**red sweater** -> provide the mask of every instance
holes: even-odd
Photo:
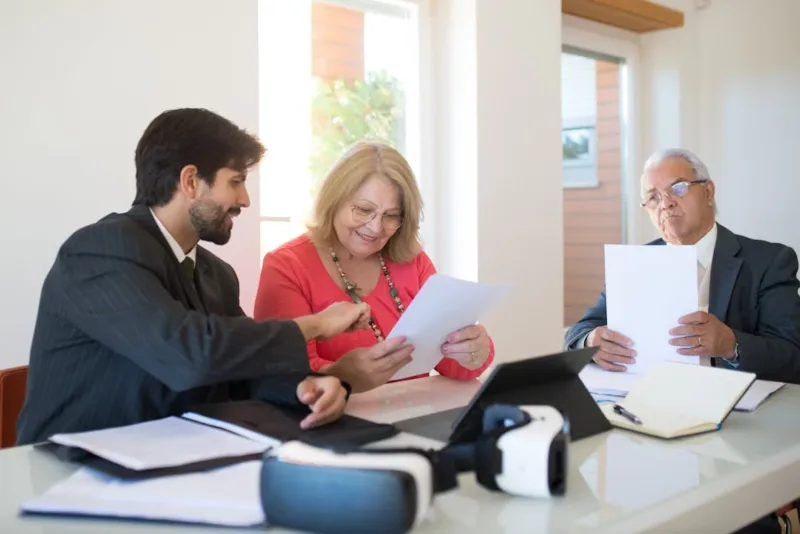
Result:
[[[334,302],[351,300],[347,293],[332,280],[309,237],[303,235],[286,243],[266,255],[264,259],[255,303],[254,316],[255,320],[289,319],[320,312]],[[310,341],[307,346],[311,369],[315,371],[335,361],[352,349],[371,346],[378,342],[370,329],[351,333],[344,333],[325,341]],[[429,276],[436,272],[432,262],[425,252],[421,252],[409,263],[396,263],[385,259],[391,278],[403,304],[406,309]],[[388,335],[398,320],[400,315],[389,293],[389,288],[385,277],[381,274],[376,288],[363,300],[370,305],[372,316],[384,335]],[[489,356],[483,366],[474,370],[465,369],[455,360],[444,357],[434,369],[442,375],[461,380],[477,378],[491,363],[494,357],[494,347],[492,343]]]

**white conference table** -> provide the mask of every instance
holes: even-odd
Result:
[[[732,413],[720,432],[669,442],[646,437],[621,430],[613,430],[570,445],[567,496],[550,500],[532,500],[490,492],[477,485],[472,474],[461,474],[459,489],[438,496],[425,522],[414,531],[421,533],[572,533],[591,532],[621,534],[631,532],[731,532],[800,495],[800,426],[797,415],[800,408],[800,386],[786,386],[765,402],[755,413]],[[237,533],[242,530],[96,519],[20,516],[20,504],[68,475],[76,468],[28,446],[0,451],[0,534],[135,534],[144,533],[185,534]],[[393,384],[351,398],[349,413],[381,422],[390,422],[465,405],[480,384],[476,382],[456,382],[439,376]],[[431,441],[402,433],[388,441],[392,444],[435,445]]]

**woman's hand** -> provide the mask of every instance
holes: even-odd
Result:
[[[484,325],[476,324],[451,333],[448,337],[447,341],[442,347],[442,352],[445,357],[455,359],[461,366],[471,370],[479,368],[485,363],[489,356],[490,352],[490,341]]]

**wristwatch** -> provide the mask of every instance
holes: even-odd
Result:
[[[734,355],[732,359],[729,361],[736,363],[738,363],[740,359],[739,348],[739,342],[737,341],[735,342],[734,351]]]

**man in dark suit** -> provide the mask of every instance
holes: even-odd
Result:
[[[705,164],[688,150],[670,149],[655,154],[646,161],[642,178],[642,204],[663,237],[648,245],[696,245],[698,256],[699,311],[676,319],[676,325],[670,332],[672,344],[680,354],[701,356],[701,363],[754,372],[761,379],[800,383],[800,304],[797,254],[790,248],[780,244],[751,239],[735,234],[716,222],[715,186]],[[603,291],[596,303],[565,335],[567,348],[600,347],[594,358],[597,365],[609,371],[625,371],[624,364],[634,362],[637,355],[630,339],[607,328],[606,297]],[[738,530],[736,534],[781,533],[774,513]],[[654,280],[653,284],[669,284],[669,280]],[[775,503],[776,508],[785,503]]]
[[[699,311],[676,319],[671,341],[680,354],[699,356],[710,363],[756,373],[759,378],[780,381],[800,382],[800,305],[797,254],[790,248],[780,244],[751,239],[735,234],[715,222],[715,185],[702,161],[689,151],[674,149],[657,153],[647,161],[642,178],[642,205],[663,237],[650,245],[696,245],[698,254]],[[607,329],[605,292],[597,302],[565,335],[566,347],[599,346],[594,362],[609,371],[625,371],[623,364],[635,361],[636,353],[625,333]],[[670,280],[653,280],[654,284],[668,284]]]
[[[305,345],[312,339],[324,339],[349,330],[368,327],[369,307],[341,301],[318,314],[290,320],[257,322],[245,316],[239,304],[239,284],[232,267],[198,244],[202,240],[224,245],[230,238],[234,217],[250,203],[245,183],[247,170],[259,162],[265,150],[257,139],[219,115],[203,109],[181,109],[163,112],[149,124],[136,149],[136,198],[128,213],[114,213],[74,233],[61,247],[43,285],[31,352],[27,396],[17,424],[18,444],[40,441],[56,433],[83,431],[125,425],[182,413],[194,404],[250,398],[303,407],[309,412],[301,426],[310,427],[334,420],[343,413],[348,391],[338,378],[310,373]],[[411,350],[398,340],[386,350],[396,350],[389,357],[403,360]]]

